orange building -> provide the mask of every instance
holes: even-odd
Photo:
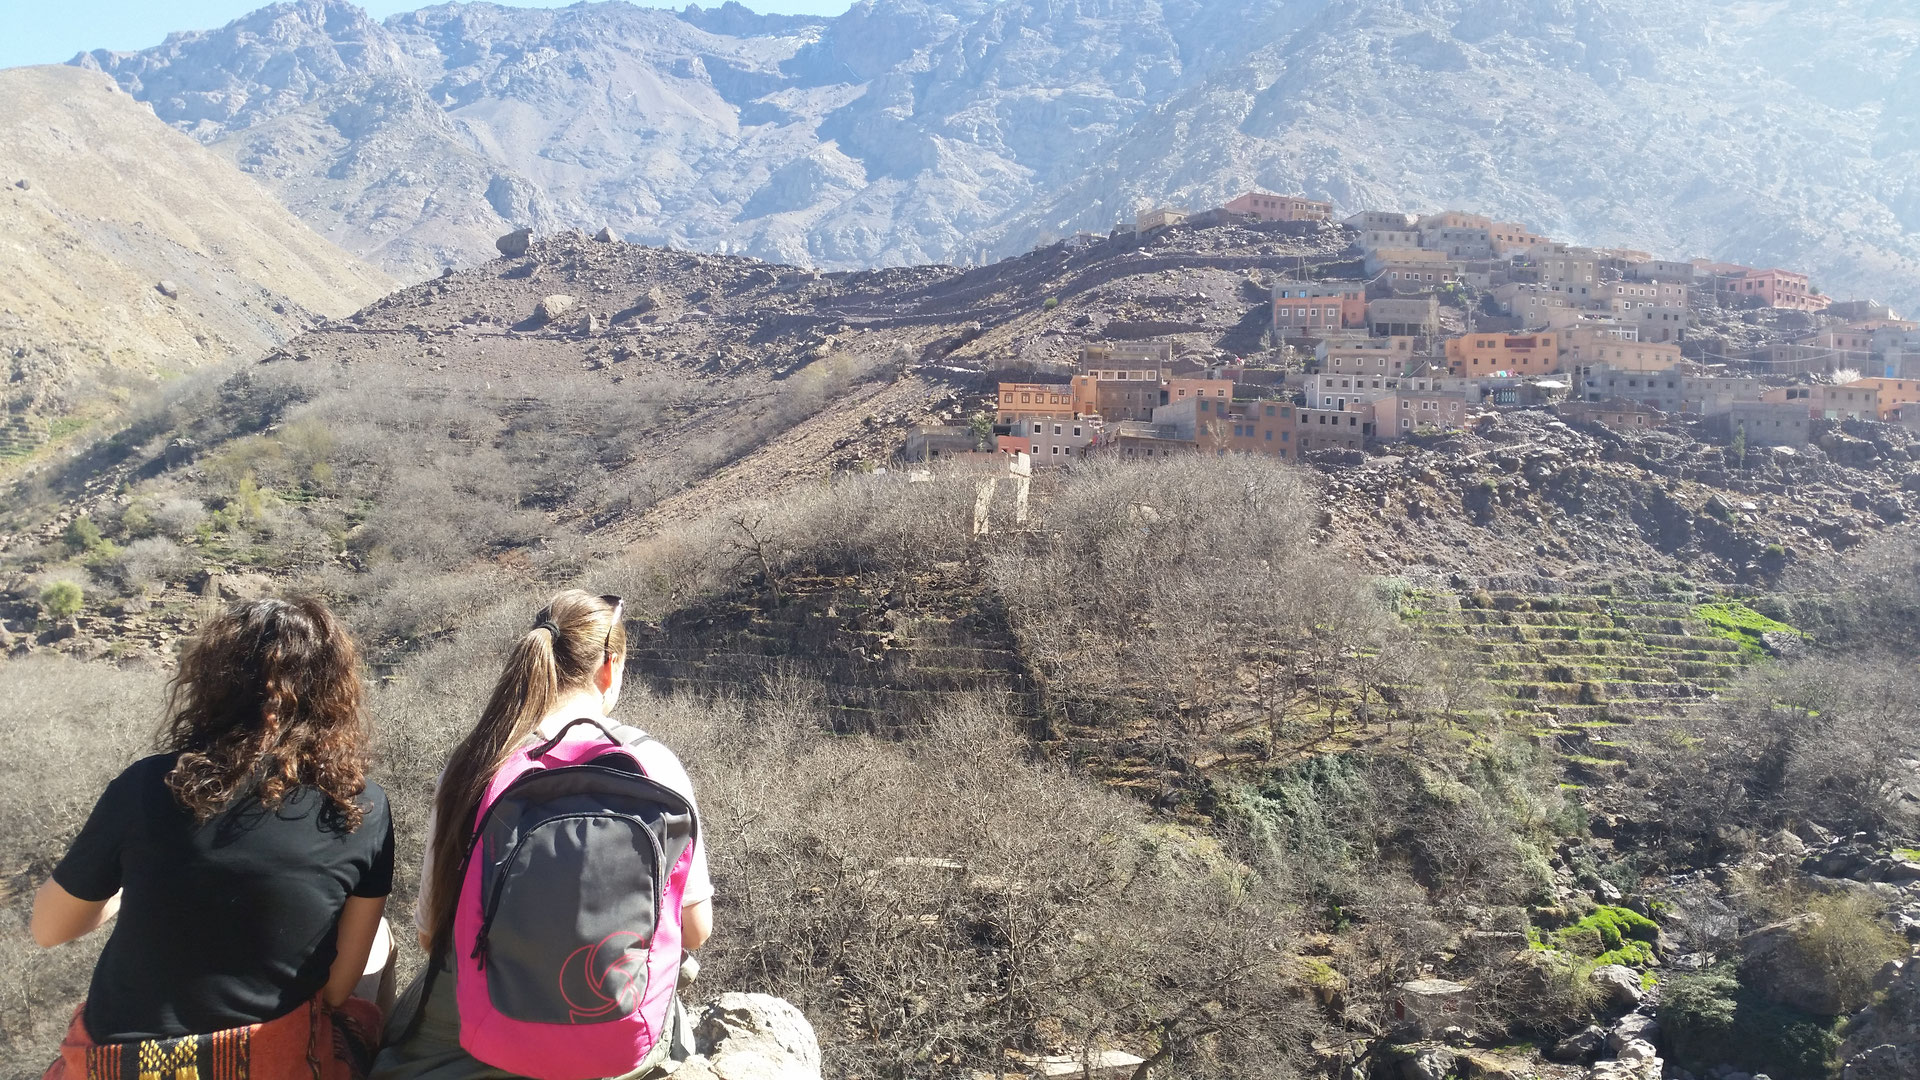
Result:
[[[1002,425],[1010,424],[1023,417],[1043,417],[1070,420],[1075,417],[1074,388],[1067,384],[1047,383],[1004,383],[999,383],[999,396],[997,422]]]
[[[1511,222],[1492,222],[1489,231],[1495,256],[1503,258],[1518,253],[1530,252],[1536,247],[1551,242],[1548,238],[1535,232],[1527,225]]]
[[[1832,420],[1845,419],[1879,421],[1882,415],[1882,400],[1878,386],[1866,385],[1867,380],[1860,380],[1850,384],[1812,386],[1811,407],[1814,416]]]
[[[1579,373],[1596,364],[1603,364],[1618,370],[1643,372],[1671,370],[1682,358],[1681,346],[1674,343],[1640,341],[1631,335],[1637,334],[1637,328],[1622,329],[1606,326],[1585,326],[1569,330],[1562,338],[1566,366]]]
[[[1723,301],[1740,305],[1757,303],[1761,306],[1807,311],[1823,311],[1830,303],[1829,298],[1814,293],[1807,275],[1776,268],[1766,270],[1746,269],[1741,272],[1716,275],[1716,292]]]
[[[1490,334],[1471,334],[1449,339],[1445,345],[1449,372],[1456,376],[1485,376],[1500,372],[1522,375],[1546,375],[1560,370],[1559,339],[1552,332],[1522,335]]]
[[[1197,378],[1173,378],[1165,381],[1162,395],[1165,404],[1175,404],[1190,397],[1207,398],[1217,400],[1232,401],[1236,384],[1228,380]]]
[[[1897,419],[1904,411],[1903,406],[1920,404],[1920,380],[1888,378],[1863,378],[1833,389],[1844,389],[1852,387],[1876,390],[1880,419],[1890,422]]]
[[[1126,377],[1142,373],[1121,371],[1119,379],[1107,379],[1096,373],[1074,376],[1071,386],[1072,415],[1089,416],[1097,415],[1110,422],[1149,420],[1161,400],[1161,381],[1157,378]]]
[[[1367,325],[1365,285],[1361,283],[1307,283],[1282,281],[1275,284],[1272,291],[1274,329],[1277,337],[1300,336],[1343,328],[1361,328]]]
[[[1330,218],[1333,208],[1331,203],[1312,200],[1299,196],[1281,196],[1253,190],[1227,203],[1224,209],[1232,213],[1268,222],[1324,221]]]

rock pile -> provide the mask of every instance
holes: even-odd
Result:
[[[1920,512],[1920,439],[1886,425],[1840,425],[1817,445],[1798,450],[1754,448],[1737,462],[1728,448],[1704,442],[1705,431],[1614,432],[1600,427],[1572,427],[1541,411],[1493,413],[1473,432],[1407,441],[1381,456],[1323,454],[1310,460],[1328,473],[1324,505],[1331,532],[1347,536],[1363,557],[1382,567],[1424,563],[1443,570],[1482,574],[1539,561],[1548,568],[1585,563],[1617,569],[1622,563],[1730,583],[1767,582],[1796,562],[1849,550]]]

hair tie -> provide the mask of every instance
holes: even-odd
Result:
[[[533,630],[537,631],[543,629],[549,632],[549,633],[556,642],[561,636],[561,631],[558,625],[549,619],[543,619],[534,626]]]

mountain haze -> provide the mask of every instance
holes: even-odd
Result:
[[[1920,303],[1920,16],[1893,0],[1844,0],[1816,7],[1696,0],[864,0],[836,19],[757,16],[736,4],[679,14],[614,2],[530,11],[483,4],[441,5],[377,22],[344,0],[297,0],[137,53],[78,56],[282,194],[296,212],[347,247],[409,277],[491,254],[487,242],[505,225],[611,227],[625,238],[833,268],[996,258],[1078,229],[1104,230],[1152,202],[1209,206],[1252,185],[1333,199],[1342,209],[1459,207],[1523,220],[1570,240],[1807,268],[1830,292]]]
[[[0,267],[0,354],[9,358],[2,402],[14,413],[65,413],[102,384],[175,372],[242,352],[256,354],[328,316],[344,315],[393,287],[391,278],[313,233],[255,181],[173,129],[98,74],[56,66],[0,70]]]

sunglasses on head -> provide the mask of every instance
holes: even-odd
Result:
[[[611,607],[612,611],[609,627],[603,646],[603,655],[609,657],[613,655],[611,648],[611,637],[613,630],[621,625],[624,603],[623,598],[617,595],[605,594],[599,598]]]

